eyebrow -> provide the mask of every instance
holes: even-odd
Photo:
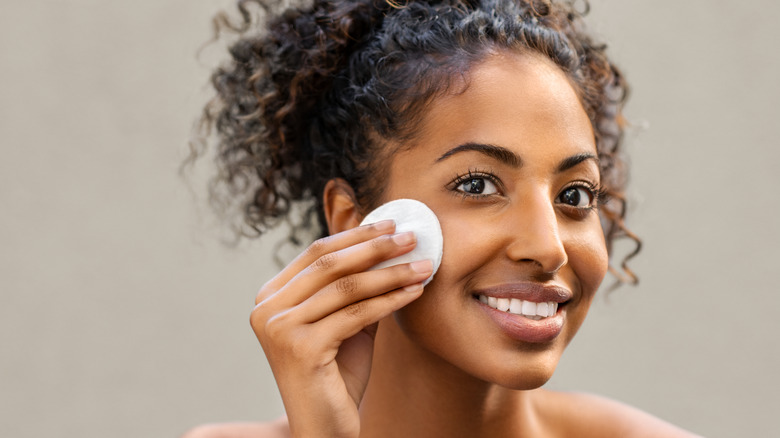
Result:
[[[557,173],[561,173],[566,171],[588,160],[595,160],[597,167],[599,163],[598,157],[592,154],[588,153],[583,153],[568,157],[561,161],[557,169]]]
[[[435,161],[440,162],[458,153],[469,151],[475,151],[481,153],[497,160],[512,167],[516,168],[522,166],[522,160],[514,153],[508,149],[495,145],[469,142],[455,147],[446,152]]]
[[[513,152],[506,148],[499,146],[488,144],[470,142],[455,147],[446,152],[435,161],[440,162],[458,153],[469,151],[475,151],[481,153],[497,160],[512,167],[518,168],[522,166],[522,161],[520,157]],[[598,166],[599,161],[598,157],[589,153],[581,153],[566,158],[561,161],[556,170],[556,173],[562,173],[588,160],[594,160]]]

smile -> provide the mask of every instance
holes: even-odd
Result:
[[[494,309],[505,312],[517,315],[521,315],[529,319],[538,320],[552,316],[557,313],[558,303],[553,301],[543,302],[536,302],[511,298],[504,298],[490,297],[481,294],[477,296],[479,301]]]

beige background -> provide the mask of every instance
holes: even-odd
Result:
[[[196,169],[189,186],[177,176],[177,166],[185,155],[189,130],[207,94],[207,74],[219,50],[212,46],[198,62],[195,51],[210,36],[210,16],[230,1],[142,0],[131,2],[88,0],[2,0],[0,10],[0,437],[175,437],[193,424],[212,421],[269,419],[282,413],[277,390],[247,321],[256,288],[276,271],[268,255],[274,239],[251,242],[232,249],[220,244],[221,229],[203,203],[206,162]],[[566,355],[549,387],[604,393],[710,437],[778,436],[778,304],[777,265],[780,261],[778,143],[780,3],[772,1],[593,0],[592,26],[611,43],[611,51],[634,86],[629,113],[636,126],[628,138],[634,166],[632,224],[647,245],[634,266],[643,280],[638,288],[623,288],[598,300],[588,321]]]

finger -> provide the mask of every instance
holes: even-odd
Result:
[[[337,348],[343,341],[355,335],[366,327],[375,323],[418,298],[423,292],[422,282],[411,285],[368,299],[351,304],[309,326],[311,330],[312,336],[320,336],[320,342],[332,343],[331,347]]]
[[[352,304],[372,298],[403,287],[420,283],[429,277],[433,271],[433,263],[429,260],[421,260],[414,262],[397,265],[374,271],[362,272],[342,277],[325,287],[296,307],[294,318],[301,324],[306,324],[318,321]]]
[[[281,288],[299,273],[324,255],[333,252],[364,242],[382,235],[391,233],[395,231],[395,223],[391,220],[385,220],[373,224],[361,226],[319,239],[314,242],[279,273],[262,287],[256,297],[255,304],[259,303]]]
[[[367,241],[333,252],[327,253],[317,259],[288,282],[277,292],[266,298],[263,302],[268,308],[281,309],[297,306],[316,293],[330,284],[343,277],[364,271],[381,262],[406,253],[412,250],[416,244],[416,239],[412,231],[391,235],[383,235]]]

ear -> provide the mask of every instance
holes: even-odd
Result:
[[[328,225],[328,232],[331,235],[359,226],[362,218],[358,210],[356,198],[354,191],[350,185],[344,180],[339,178],[328,180],[323,192],[323,205],[325,217]]]

